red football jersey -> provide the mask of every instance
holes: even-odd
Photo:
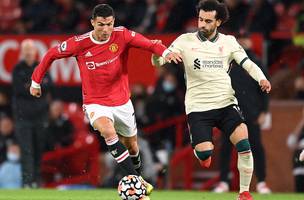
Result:
[[[115,27],[110,37],[107,41],[96,41],[92,36],[92,31],[82,35],[69,38],[56,47],[50,48],[38,66],[35,69],[32,75],[32,80],[38,83],[40,83],[44,75],[54,60],[72,56],[76,57],[80,71],[82,82],[83,104],[99,104],[109,106],[117,106],[126,103],[130,97],[127,66],[128,50],[131,46],[148,50],[158,55],[162,55],[166,48],[164,45],[153,42],[140,34],[122,27]]]

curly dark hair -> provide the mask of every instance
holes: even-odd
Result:
[[[216,0],[201,0],[198,4],[196,8],[197,8],[197,12],[198,14],[200,10],[209,11],[216,11],[216,15],[215,18],[222,21],[222,24],[226,22],[229,18],[229,12],[227,7],[226,4],[220,1]]]

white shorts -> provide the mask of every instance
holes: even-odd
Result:
[[[101,117],[107,117],[111,119],[113,121],[116,132],[120,135],[127,137],[131,137],[137,134],[137,130],[134,109],[131,100],[129,100],[126,104],[119,106],[105,106],[97,104],[85,104],[83,105],[83,109],[86,115],[89,120],[91,125],[94,129],[93,124],[95,120]]]

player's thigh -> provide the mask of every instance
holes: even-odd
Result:
[[[248,138],[248,133],[246,125],[244,123],[244,118],[242,113],[240,109],[237,105],[231,105],[226,107],[221,110],[221,117],[218,123],[217,124],[218,128],[227,136],[229,136],[230,140],[234,144],[242,139]]]
[[[91,125],[94,129],[99,131],[101,135],[107,139],[108,138],[115,136],[116,132],[114,128],[114,119],[113,114],[112,107],[99,105],[97,104],[90,104],[82,106],[86,115],[89,120]]]
[[[212,132],[214,125],[214,121],[212,117],[212,113],[208,112],[193,112],[187,115],[187,120],[189,129],[190,139],[192,147],[196,149],[201,151],[213,149],[212,140]]]
[[[113,116],[115,121],[114,126],[117,133],[122,136],[127,138],[135,136],[137,133],[137,129],[135,115],[134,109],[132,104],[130,100],[127,103],[121,106],[117,106],[113,111]]]

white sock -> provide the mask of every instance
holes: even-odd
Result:
[[[240,178],[240,193],[244,192],[245,191],[249,191],[250,184],[252,176],[253,170],[253,158],[251,150],[250,152],[246,151],[248,152],[239,152],[238,155],[238,167]]]

